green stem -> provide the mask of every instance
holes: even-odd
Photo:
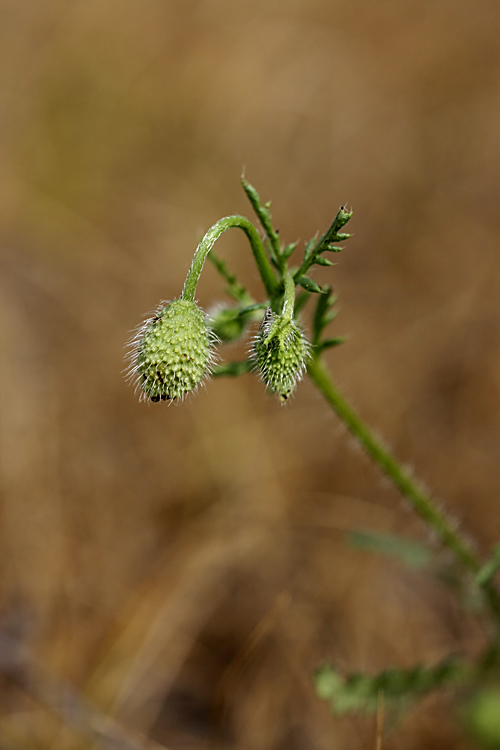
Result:
[[[452,551],[458,561],[467,569],[476,575],[482,567],[481,561],[476,555],[468,540],[459,533],[452,522],[450,522],[427,493],[399,463],[365,424],[336,388],[324,363],[319,356],[314,356],[308,366],[308,374],[326,400],[373,460],[398,489],[408,500],[417,514],[431,527],[445,546]],[[490,607],[498,619],[500,615],[500,596],[495,586],[489,584],[483,588]]]
[[[268,295],[272,297],[279,292],[279,286],[266,255],[260,236],[251,222],[243,216],[236,215],[223,218],[211,227],[200,242],[197,248],[182,291],[181,298],[192,301],[194,300],[197,284],[205,261],[216,240],[226,231],[233,227],[240,228],[248,237],[257,266]]]
[[[282,313],[283,317],[289,321],[292,321],[294,313],[295,295],[295,284],[292,275],[287,272],[284,278],[284,296]]]

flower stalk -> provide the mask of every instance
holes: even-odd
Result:
[[[250,221],[243,216],[235,215],[221,219],[209,229],[199,244],[195,253],[182,291],[181,298],[194,301],[197,284],[206,259],[217,239],[227,230],[234,227],[241,229],[246,235],[249,241],[260,276],[269,298],[275,297],[279,292],[279,285],[274,274],[258,232]]]

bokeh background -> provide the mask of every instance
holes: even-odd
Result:
[[[375,748],[374,719],[335,718],[314,695],[311,673],[326,660],[356,671],[437,661],[449,652],[472,654],[483,644],[483,625],[461,607],[432,570],[416,570],[348,545],[348,529],[367,528],[427,541],[427,533],[352,441],[309,382],[302,383],[293,401],[282,409],[254,376],[212,382],[181,405],[140,405],[122,378],[123,346],[130,332],[159,301],[178,295],[199,236],[219,218],[232,213],[251,214],[238,180],[242,170],[271,206],[283,240],[305,240],[327,227],[341,204],[353,205],[352,237],[334,269],[317,269],[316,280],[334,282],[341,308],[331,335],[349,334],[349,342],[326,355],[336,380],[360,412],[445,503],[486,554],[498,538],[500,481],[500,257],[500,51],[500,6],[493,0],[253,0],[1,0],[0,219],[0,431],[1,465],[0,586],[1,748],[84,748],[94,740],[74,705],[87,700],[101,719],[145,747],[282,749]],[[387,731],[384,748],[469,748],[448,697],[432,697]],[[259,300],[263,295],[243,235],[234,231],[220,239],[217,249]],[[223,283],[207,265],[197,296],[206,308],[223,299]],[[74,706],[61,718],[61,695]],[[14,670],[20,652],[29,667]],[[241,349],[228,347],[223,356],[237,356]]]

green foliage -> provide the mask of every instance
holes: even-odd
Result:
[[[249,316],[240,314],[241,310],[237,307],[229,307],[210,312],[211,326],[212,330],[216,337],[222,342],[227,342],[236,340],[241,337],[245,330]]]
[[[357,530],[349,532],[348,539],[351,545],[357,548],[382,554],[398,558],[408,566],[412,568],[423,568],[429,566],[432,560],[432,555],[430,549],[426,546],[420,543],[398,536],[385,534],[381,534],[368,530]]]
[[[468,732],[480,745],[485,750],[500,750],[500,686],[478,690],[465,704],[462,715],[463,721]]]
[[[438,688],[460,685],[467,678],[469,670],[465,665],[456,659],[449,657],[433,667],[419,665],[410,669],[386,669],[374,677],[360,672],[344,675],[339,670],[329,666],[325,666],[318,670],[314,679],[316,692],[320,698],[329,702],[332,712],[339,715],[352,712],[373,713],[377,710],[378,702],[382,693],[385,706],[391,709],[403,709],[411,702]]]
[[[326,285],[320,289],[321,295],[318,297],[312,323],[312,343],[316,352],[319,353],[329,348],[337,346],[345,341],[345,337],[340,337],[324,339],[322,337],[324,330],[337,316],[337,312],[333,308],[337,300],[337,297],[330,286]]]
[[[215,377],[224,377],[222,376],[236,377],[252,371],[254,368],[254,363],[250,358],[249,360],[228,362],[215,366],[212,371],[212,375]]]
[[[208,256],[208,258],[228,285],[225,290],[226,293],[238,302],[247,306],[252,304],[253,300],[245,288],[238,281],[235,274],[230,272],[225,261],[221,259],[211,250]]]
[[[500,544],[496,544],[494,548],[492,558],[476,573],[476,582],[478,586],[483,587],[489,584],[500,568]]]
[[[352,216],[352,211],[348,211],[345,207],[341,207],[331,225],[325,234],[316,242],[312,240],[308,243],[306,247],[302,264],[296,273],[294,278],[298,279],[306,274],[307,270],[314,264],[317,263],[323,252],[340,252],[343,248],[333,243],[344,241],[349,239],[351,235],[339,232],[348,222]]]
[[[321,293],[321,287],[313,280],[305,276],[301,276],[296,279],[297,283],[301,286],[307,291],[314,293]]]
[[[281,252],[280,242],[278,232],[273,228],[269,209],[270,203],[262,206],[259,195],[255,188],[242,177],[241,182],[247,196],[266,234],[268,241],[268,245],[271,258],[277,268],[283,271],[285,267],[284,263],[288,257],[292,254],[295,247],[293,244],[286,247],[286,254]]]

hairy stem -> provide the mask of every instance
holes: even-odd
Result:
[[[294,313],[295,295],[295,284],[292,276],[287,272],[284,278],[284,296],[282,313],[283,317],[290,321],[292,321]]]
[[[428,494],[409,473],[398,462],[388,450],[366,425],[337,389],[325,365],[320,356],[314,356],[308,364],[308,373],[314,383],[326,400],[373,460],[398,489],[408,500],[415,511],[437,535],[441,541],[464,567],[476,575],[483,565],[467,539],[462,536],[451,521],[450,522]],[[500,620],[500,595],[492,583],[484,588],[488,603],[496,618]]]
[[[251,222],[243,216],[236,215],[223,218],[211,227],[200,242],[196,251],[184,285],[181,297],[193,302],[198,281],[206,259],[216,240],[227,230],[234,227],[240,228],[247,235],[263,284],[270,298],[274,296],[279,292],[279,286],[265,252],[260,236]]]

